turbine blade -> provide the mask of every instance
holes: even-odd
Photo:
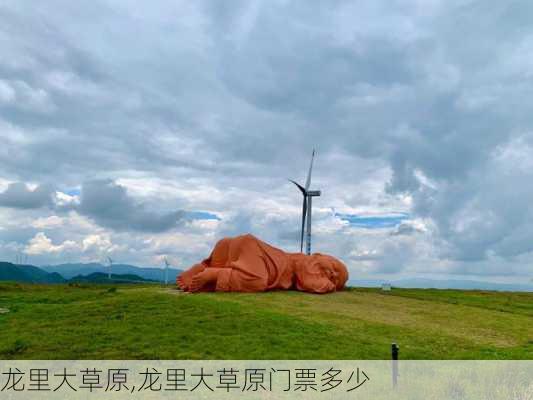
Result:
[[[307,177],[305,188],[306,192],[309,188],[311,183],[311,175],[312,173],[313,163],[315,155],[315,150],[313,149],[310,165]]]
[[[304,188],[299,184],[293,180],[288,179],[290,180],[289,181],[293,183],[293,184],[297,186],[304,196],[306,195],[306,191],[305,188]]]
[[[306,220],[307,212],[307,197],[308,196],[304,195],[303,203],[302,216],[301,236],[301,246],[300,252],[303,252],[303,248],[304,234]]]

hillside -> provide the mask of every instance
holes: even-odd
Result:
[[[66,279],[69,279],[81,275],[87,275],[95,273],[109,273],[109,266],[104,265],[97,263],[70,263],[68,264],[64,264],[44,266],[40,268],[46,271],[58,273]],[[163,268],[141,267],[125,264],[113,264],[112,269],[112,273],[117,274],[131,274],[139,276],[145,279],[157,281],[164,281],[165,277],[165,271]],[[172,268],[168,268],[168,278],[169,282],[175,282],[176,278],[183,270]]]
[[[106,273],[95,272],[88,275],[78,275],[70,279],[69,282],[74,283],[88,283],[111,284],[116,284],[139,283],[154,283],[157,281],[152,281],[133,274],[111,274],[111,277]]]
[[[533,282],[525,282],[517,284],[501,283],[466,280],[455,280],[451,279],[441,280],[416,278],[404,279],[389,281],[392,286],[399,288],[443,289],[472,290],[501,291],[526,292],[533,292]],[[381,287],[383,280],[350,280],[350,286],[367,287]]]
[[[0,359],[362,359],[388,359],[391,341],[399,343],[401,359],[533,359],[533,294],[477,291],[394,289],[390,293],[372,289],[352,289],[329,295],[313,295],[297,292],[274,292],[254,294],[219,293],[197,294],[184,294],[173,289],[150,285],[81,285],[77,286],[55,285],[0,284],[0,307],[8,309],[8,313],[0,314]]]
[[[109,272],[109,267],[98,263],[82,264],[64,264],[52,266],[46,266],[38,267],[31,265],[24,265],[14,264],[7,262],[0,262],[0,281],[5,281],[27,283],[63,283],[72,279],[76,282],[110,283],[107,277]],[[123,283],[127,281],[134,282],[163,282],[165,279],[165,270],[161,268],[140,267],[124,264],[113,265],[112,273],[115,277],[115,281]],[[169,282],[175,282],[176,276],[180,274],[182,270],[169,268],[167,274]]]
[[[47,272],[37,267],[30,265],[18,265],[6,262],[0,262],[0,281],[26,282],[27,283],[62,283],[66,281],[60,274]]]

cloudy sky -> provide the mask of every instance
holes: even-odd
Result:
[[[301,196],[286,178],[304,181],[312,148],[318,150],[312,186],[324,194],[314,201],[314,250],[338,255],[349,267],[352,278],[425,276],[522,282],[533,277],[533,9],[532,1],[407,0],[337,1],[93,1],[89,2],[1,0],[0,9],[0,259],[14,261],[19,253],[35,264],[99,261],[109,255],[119,262],[156,266],[167,256],[175,266],[184,267],[207,255],[212,245],[222,236],[249,232],[290,251],[298,250]]]

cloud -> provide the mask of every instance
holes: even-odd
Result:
[[[324,193],[314,201],[314,249],[347,259],[354,273],[464,273],[481,276],[531,275],[533,222],[530,203],[533,160],[530,105],[533,85],[530,54],[533,47],[533,31],[526,17],[533,11],[531,3],[519,0],[511,7],[496,1],[375,1],[362,4],[340,1],[333,4],[257,1],[220,6],[214,2],[162,2],[155,6],[98,0],[85,7],[63,0],[54,9],[7,0],[0,8],[0,140],[1,182],[33,182],[40,185],[34,191],[20,183],[8,186],[0,196],[0,256],[7,257],[43,229],[54,244],[99,235],[103,247],[109,238],[119,258],[141,263],[157,262],[162,252],[187,263],[201,257],[219,236],[249,231],[288,250],[297,250],[301,197],[284,179],[304,179],[312,147],[318,148],[312,186]],[[409,218],[366,218],[387,215],[389,209]],[[194,251],[180,249],[174,237],[193,245]],[[63,226],[52,226],[52,215],[65,219]],[[327,211],[332,207],[345,217],[344,222]],[[36,260],[51,261],[44,252]],[[53,181],[55,193],[45,184]],[[78,257],[91,257],[79,250]]]
[[[53,190],[50,185],[39,185],[32,190],[25,184],[21,182],[17,182],[15,183],[11,183],[4,192],[0,193],[0,206],[21,209],[35,209],[50,206],[54,203],[52,198]]]
[[[415,220],[406,220],[408,221],[403,221],[399,224],[396,227],[390,234],[391,236],[406,235],[411,235],[419,233],[424,233],[428,231],[428,229],[423,221]]]
[[[110,237],[107,235],[96,234],[92,234],[85,237],[82,241],[82,251],[86,253],[91,252],[99,255],[115,251],[117,250],[117,246],[112,244]]]
[[[75,208],[79,213],[92,219],[100,225],[106,227],[118,230],[131,230],[153,232],[160,232],[168,230],[185,221],[185,215],[183,211],[176,211],[165,213],[159,213],[149,210],[145,204],[137,202],[129,196],[125,188],[117,184],[110,180],[104,180],[100,181],[94,181],[85,183],[82,188],[80,204]]]
[[[7,80],[0,79],[0,105],[13,107],[33,111],[38,113],[45,112],[49,112],[53,110],[55,106],[51,103],[47,92],[39,88],[37,89],[33,88],[25,82],[20,80],[7,81]]]
[[[218,219],[216,215],[210,213],[195,211],[191,212],[180,210],[165,212],[158,212],[151,210],[147,204],[137,201],[127,193],[126,188],[110,180],[100,180],[85,183],[82,187],[79,204],[73,208],[78,212],[92,219],[101,226],[120,231],[129,230],[154,233],[167,231],[196,219]]]
[[[29,255],[39,255],[49,253],[61,253],[66,252],[77,249],[78,245],[74,241],[68,240],[58,245],[54,245],[51,239],[48,238],[44,232],[39,232],[31,239],[26,247],[23,252]]]
[[[59,191],[55,191],[55,207],[59,209],[72,209],[79,205],[80,200],[79,197],[79,193],[74,194],[70,194]]]
[[[53,229],[62,227],[64,224],[64,219],[56,215],[50,215],[52,216],[38,218],[32,222],[31,226],[37,229]]]

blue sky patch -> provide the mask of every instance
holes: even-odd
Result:
[[[63,192],[66,194],[70,196],[79,196],[81,193],[80,189],[76,188],[72,188],[74,189],[69,189]]]
[[[355,214],[347,214],[335,213],[335,216],[339,218],[344,221],[347,221],[352,226],[371,229],[386,228],[393,227],[398,225],[404,220],[409,218],[408,214],[403,213],[391,215],[379,216],[362,216]]]
[[[203,211],[192,211],[188,213],[191,219],[202,220],[220,220],[222,219],[215,214]]]

